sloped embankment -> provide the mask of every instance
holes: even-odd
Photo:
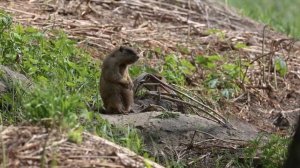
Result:
[[[295,116],[300,112],[300,94],[299,45],[291,39],[247,18],[242,17],[223,6],[211,1],[196,1],[172,0],[156,1],[152,0],[110,1],[85,0],[67,1],[0,1],[0,8],[15,14],[15,21],[25,24],[36,26],[44,30],[55,28],[62,28],[68,33],[69,37],[78,41],[79,45],[88,49],[94,57],[102,59],[106,53],[116,45],[128,43],[137,47],[143,56],[140,61],[140,65],[148,65],[152,67],[164,64],[164,55],[174,52],[181,58],[185,58],[194,63],[197,55],[211,55],[218,54],[226,57],[226,61],[218,65],[229,64],[240,59],[247,62],[245,74],[249,82],[235,81],[242,91],[232,99],[226,102],[220,102],[215,108],[228,118],[234,129],[228,129],[201,117],[193,115],[178,114],[175,118],[162,119],[156,118],[161,112],[149,112],[138,114],[132,114],[124,116],[103,116],[113,123],[122,125],[133,124],[142,130],[145,135],[152,135],[151,138],[145,138],[148,146],[152,146],[152,142],[159,143],[159,148],[151,150],[154,154],[169,150],[169,153],[181,159],[203,153],[203,146],[210,148],[214,147],[235,149],[243,146],[245,141],[255,137],[259,131],[268,132],[286,131],[288,127],[293,125]],[[189,79],[191,84],[198,86],[205,80],[201,74],[206,72],[198,66],[196,72]],[[277,72],[275,61],[279,58],[288,66],[288,71],[284,76],[280,76]],[[182,46],[190,52],[178,51],[178,46]],[[211,156],[203,155],[204,159]],[[242,43],[245,47],[238,46]]]

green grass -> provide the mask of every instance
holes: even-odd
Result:
[[[241,12],[248,16],[252,18],[263,22],[270,25],[280,31],[300,39],[300,23],[299,21],[300,15],[299,11],[300,1],[292,0],[277,1],[271,0],[254,0],[256,1],[250,0],[223,0],[233,6],[241,10]]]
[[[248,147],[244,149],[243,154],[245,158],[244,162],[243,163],[239,163],[238,161],[235,162],[235,166],[240,168],[255,167],[253,166],[259,164],[263,167],[268,168],[281,168],[286,157],[288,145],[290,141],[290,139],[283,137],[272,135],[268,140],[267,142],[263,142],[261,138],[263,137],[256,138],[258,139],[252,141]],[[256,156],[260,157],[259,158],[259,163],[253,159]]]
[[[10,91],[0,97],[0,125],[17,125],[23,123],[40,124],[51,129],[52,127],[65,130],[70,130],[69,139],[74,142],[79,143],[82,141],[81,130],[87,130],[129,148],[138,153],[144,154],[142,139],[141,139],[137,130],[130,128],[118,128],[113,126],[103,119],[97,110],[102,106],[98,90],[98,86],[100,74],[100,62],[93,59],[89,54],[78,47],[75,41],[68,39],[65,33],[57,30],[49,30],[47,35],[32,27],[27,27],[17,24],[13,24],[12,18],[4,12],[0,12],[0,64],[10,67],[13,70],[23,74],[29,78],[34,84],[31,89],[25,87],[18,83],[13,83],[10,87]],[[20,58],[22,59],[16,62]]]

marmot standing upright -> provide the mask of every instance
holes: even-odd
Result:
[[[106,113],[120,113],[124,114],[129,112],[134,101],[133,98],[133,84],[128,72],[128,65],[132,64],[139,59],[138,53],[133,49],[129,47],[121,46],[114,49],[104,60],[102,66],[102,70],[100,80],[100,92],[102,100],[103,101]]]

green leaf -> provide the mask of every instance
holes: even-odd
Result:
[[[238,42],[237,45],[236,43],[234,47],[238,49],[242,49],[247,47],[247,45],[246,44],[242,42]]]
[[[83,131],[80,129],[76,130],[73,130],[68,133],[68,140],[71,142],[73,142],[77,144],[81,144],[83,140],[82,133]]]
[[[238,65],[229,63],[230,64],[224,64],[222,67],[223,69],[229,76],[230,77],[234,79],[236,79],[239,75],[239,73],[241,73],[240,69]]]
[[[37,78],[38,81],[42,83],[47,83],[48,81],[49,80],[45,77],[41,75],[40,74]]]
[[[230,64],[225,64],[222,66],[224,70],[229,71],[233,71],[235,69],[236,65],[234,64],[228,63]]]
[[[175,55],[171,54],[169,56],[168,54],[165,58],[165,62],[170,65],[174,66],[177,65],[178,59]]]
[[[75,87],[77,85],[73,82],[71,82],[67,81],[66,84],[67,86],[71,87]]]
[[[215,79],[213,79],[208,82],[208,87],[212,89],[217,87],[218,83],[219,83],[219,79],[217,78]]]
[[[221,59],[224,58],[218,55],[210,55],[212,56],[208,56],[208,60],[212,62],[223,60]]]
[[[221,93],[222,93],[222,95],[228,99],[232,97],[234,93],[234,90],[233,89],[225,88],[227,89],[223,89]]]
[[[278,71],[281,77],[282,77],[286,75],[288,70],[287,68],[287,64],[286,63],[282,57],[276,57],[275,60],[275,66],[277,73]]]
[[[201,65],[205,68],[211,69],[215,69],[217,67],[217,63],[215,62],[222,60],[222,57],[218,55],[213,55],[209,56],[197,56],[196,59],[196,63]]]
[[[215,69],[217,65],[214,63],[208,62],[206,66],[208,69]]]
[[[194,65],[190,64],[192,63],[185,59],[182,59],[180,62],[180,67],[182,68],[180,68],[184,74],[189,75],[190,75],[194,72],[196,68],[195,69]]]
[[[21,41],[22,41],[22,38],[18,33],[14,32],[12,34],[14,38],[14,40]]]
[[[197,63],[202,65],[206,65],[209,60],[207,60],[209,59],[205,57],[201,55],[202,56],[196,56],[196,60],[195,58],[196,62]]]
[[[94,116],[94,112],[90,112],[86,110],[82,111],[80,116],[85,119],[89,121],[92,121]]]

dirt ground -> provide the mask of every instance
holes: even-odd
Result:
[[[139,62],[152,66],[163,63],[163,57],[164,53],[176,52],[178,45],[188,48],[191,52],[187,54],[183,52],[176,54],[193,61],[196,55],[206,55],[217,53],[233,58],[239,55],[242,59],[252,61],[253,65],[248,71],[247,75],[250,80],[250,84],[244,86],[243,93],[230,101],[218,102],[218,111],[228,118],[232,128],[226,128],[207,119],[197,115],[179,113],[175,118],[160,119],[156,117],[163,112],[153,112],[135,113],[127,115],[103,115],[104,118],[117,125],[132,125],[140,129],[145,141],[148,150],[155,156],[173,156],[175,160],[184,160],[194,166],[194,158],[202,157],[201,165],[205,167],[205,163],[211,156],[206,155],[208,149],[226,149],[237,151],[245,145],[247,141],[255,138],[259,133],[273,133],[286,135],[295,124],[300,111],[300,61],[299,54],[300,44],[282,34],[275,31],[269,27],[241,16],[234,11],[215,2],[206,0],[199,1],[171,0],[156,1],[148,0],[115,1],[79,0],[70,1],[64,0],[51,1],[35,0],[26,1],[22,0],[0,1],[0,8],[13,14],[15,22],[40,28],[45,31],[55,28],[60,28],[66,31],[69,37],[76,40],[80,46],[88,50],[95,59],[102,59],[114,46],[128,43],[132,46],[136,47],[143,57]],[[283,79],[268,71],[262,72],[262,64],[273,59],[277,55],[282,55],[287,63],[289,72]],[[220,39],[217,35],[206,33],[213,29],[221,30],[224,37]],[[193,83],[199,83],[203,80],[197,72],[191,79]],[[240,41],[247,45],[247,48],[239,49],[234,46]],[[162,48],[161,54],[154,53],[157,48]],[[268,75],[268,81],[262,80],[264,74]]]

